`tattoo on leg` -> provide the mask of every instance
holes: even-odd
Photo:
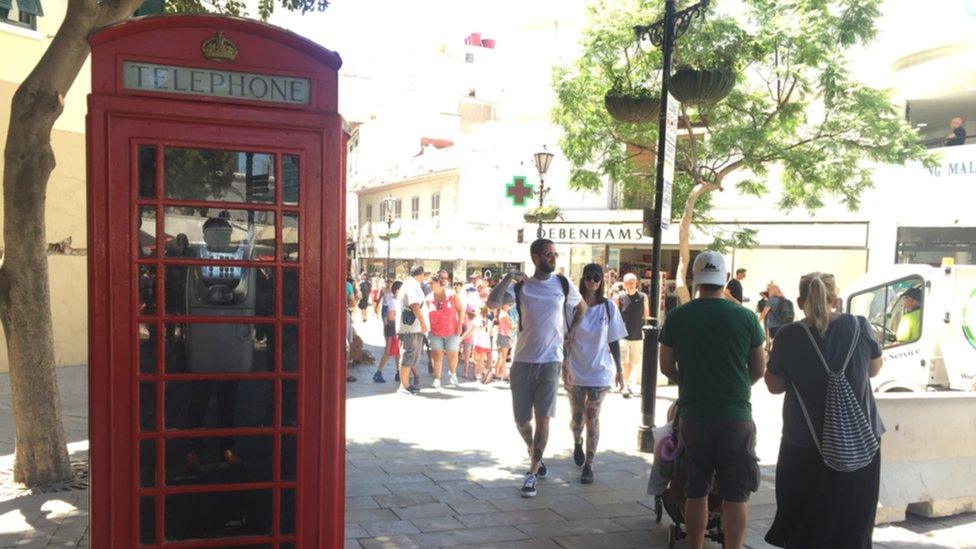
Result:
[[[536,429],[532,447],[532,456],[533,462],[538,462],[542,460],[542,457],[548,441],[549,431],[549,417],[544,418],[536,417]]]
[[[599,414],[603,399],[606,393],[604,390],[594,395],[590,395],[596,397],[588,399],[586,406],[586,419],[587,429],[586,452],[586,464],[592,464],[599,441],[600,432]]]
[[[583,420],[585,405],[583,391],[575,390],[570,390],[569,394],[571,411],[571,418],[570,427],[574,437],[574,442],[579,443],[581,442],[584,421]]]
[[[518,423],[517,428],[527,447],[527,449],[531,456],[533,445],[533,429],[531,421],[523,423]]]

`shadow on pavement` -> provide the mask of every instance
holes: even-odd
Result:
[[[528,460],[521,464],[503,463],[489,450],[439,451],[387,438],[368,443],[356,442],[347,443],[346,537],[351,541],[347,547],[360,547],[465,546],[507,546],[512,542],[541,547],[666,547],[667,526],[653,523],[653,498],[645,494],[648,466],[642,457],[610,451],[599,452],[595,462],[596,482],[586,486],[579,482],[580,469],[572,462],[571,449],[561,449],[545,460],[549,470],[548,478],[540,481],[536,498],[521,498],[519,491]]]

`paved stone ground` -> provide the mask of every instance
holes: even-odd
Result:
[[[12,481],[14,442],[9,379],[6,374],[0,374],[0,548],[87,547],[88,514],[87,467],[88,446],[87,419],[87,370],[84,366],[58,369],[59,386],[61,390],[63,419],[70,456],[80,479],[40,490],[27,490]]]
[[[359,382],[348,385],[347,414],[347,547],[432,547],[455,546],[534,548],[592,548],[667,547],[667,517],[658,525],[652,518],[653,499],[645,494],[649,463],[645,456],[636,452],[636,436],[640,414],[640,399],[624,399],[616,392],[607,396],[601,416],[601,440],[594,466],[596,482],[586,487],[578,482],[579,469],[573,464],[567,401],[561,396],[552,428],[546,462],[551,476],[540,483],[538,497],[523,500],[517,492],[528,461],[511,419],[510,394],[506,384],[462,383],[459,388],[425,389],[416,397],[394,395],[393,368],[386,366],[387,384],[372,383],[372,368],[358,368]],[[759,429],[757,448],[763,470],[762,488],[751,498],[748,548],[772,547],[761,541],[775,514],[774,463],[778,452],[782,399],[756,389],[753,406]],[[940,520],[913,518],[906,523],[875,529],[876,547],[907,548],[976,547],[976,514]],[[660,389],[657,413],[659,424],[677,393],[674,387]],[[368,344],[379,345],[379,324],[373,321],[356,325]],[[431,382],[423,366],[425,388]]]
[[[517,492],[527,461],[511,420],[508,386],[466,383],[457,388],[427,389],[414,398],[396,395],[390,366],[387,384],[374,384],[370,379],[373,370],[366,366],[355,369],[360,381],[348,385],[347,414],[347,449],[346,548],[401,547],[595,548],[666,547],[668,517],[659,526],[652,519],[653,499],[644,495],[649,461],[635,450],[640,400],[608,395],[602,416],[602,435],[595,465],[596,482],[588,487],[578,483],[579,468],[572,463],[566,399],[560,400],[548,451],[549,478],[541,482],[537,498],[522,499]],[[8,378],[0,373],[0,547],[87,547],[87,493],[80,482],[53,488],[60,491],[28,491],[11,483],[13,442]],[[754,404],[759,430],[758,452],[763,466],[763,484],[751,502],[748,547],[769,547],[761,539],[774,514],[773,465],[778,445],[780,400],[757,390]],[[937,520],[917,518],[875,530],[876,546],[894,549],[976,547],[976,514]],[[82,470],[87,462],[86,368],[77,367],[58,370],[68,439],[73,461]],[[357,325],[374,355],[380,342],[378,322]],[[661,390],[658,414],[662,416],[675,390]]]

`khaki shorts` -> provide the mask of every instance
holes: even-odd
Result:
[[[633,364],[639,367],[642,363],[643,353],[643,340],[630,340],[624,339],[620,341],[620,356],[622,364]]]
[[[415,367],[419,362],[424,340],[424,333],[406,333],[399,335],[401,355],[401,362],[400,367],[404,368],[411,367]]]

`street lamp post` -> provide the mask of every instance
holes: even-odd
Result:
[[[392,195],[387,195],[389,196],[383,199],[384,208],[386,211],[386,218],[387,230],[386,234],[387,248],[387,253],[385,270],[386,274],[386,279],[390,281],[391,275],[390,271],[391,255],[392,228],[393,218],[393,210],[396,201],[393,199]]]
[[[549,190],[545,186],[545,177],[552,159],[554,155],[546,150],[544,145],[543,150],[534,154],[534,162],[539,174],[540,181],[538,193],[539,199],[539,221],[538,236],[541,237],[542,233],[542,224],[543,222],[541,209],[544,205],[544,199]]]
[[[664,162],[666,143],[666,128],[672,59],[676,39],[682,35],[695,17],[703,18],[710,0],[703,0],[692,6],[676,12],[676,0],[665,0],[665,14],[663,19],[646,26],[638,26],[634,28],[638,40],[647,38],[656,46],[662,48],[663,54],[656,165],[655,197],[652,224],[653,245],[652,250],[651,307],[652,319],[643,327],[644,337],[641,390],[642,425],[639,429],[638,440],[639,451],[647,453],[653,452],[653,432],[655,411],[660,321],[658,317],[660,306],[660,277],[663,197],[664,193]]]

